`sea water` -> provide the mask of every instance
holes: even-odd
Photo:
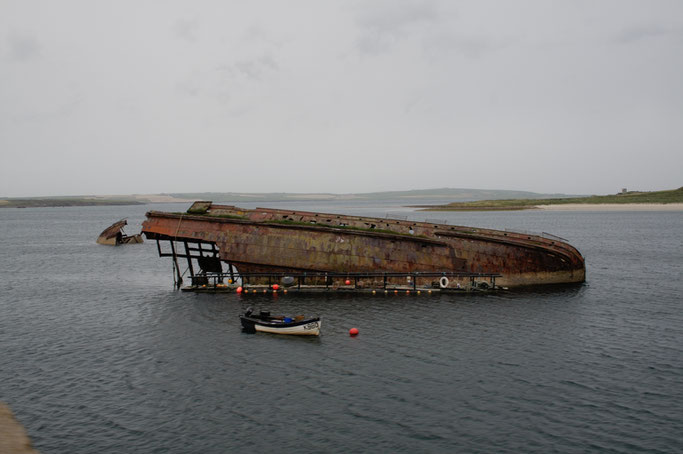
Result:
[[[128,233],[138,233],[146,210],[184,211],[190,205],[0,209],[0,400],[9,404],[41,453],[221,453],[245,450],[256,452],[666,452],[683,452],[683,212],[573,212],[425,213],[402,207],[400,203],[300,202],[257,205],[381,216],[398,214],[411,219],[439,218],[453,224],[550,233],[569,240],[586,257],[587,283],[494,294],[284,295],[191,294],[174,290],[171,259],[158,257],[155,242],[107,248],[94,242],[101,231],[119,218],[129,218]],[[237,315],[249,306],[274,312],[322,315],[323,333],[318,339],[242,333]],[[351,326],[360,329],[357,337],[347,335]]]

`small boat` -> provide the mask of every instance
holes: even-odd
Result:
[[[249,308],[243,315],[240,315],[240,321],[245,332],[253,333],[258,332],[263,332],[279,334],[300,335],[306,335],[319,336],[322,322],[320,317],[307,318],[304,314],[290,317],[282,315],[277,316],[271,315],[269,311],[261,311],[257,314],[254,314],[253,309]]]

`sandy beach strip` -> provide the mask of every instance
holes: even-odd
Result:
[[[562,211],[683,211],[683,203],[660,204],[645,203],[641,204],[567,204],[539,205],[535,207],[543,210]]]
[[[33,447],[24,427],[16,419],[10,408],[4,403],[0,401],[0,454],[39,454]]]
[[[196,199],[186,199],[174,197],[169,195],[155,194],[136,194],[132,196],[139,200],[146,200],[152,203],[179,203],[194,202]]]

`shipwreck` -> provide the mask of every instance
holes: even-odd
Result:
[[[143,239],[141,234],[126,235],[123,229],[127,223],[127,219],[121,219],[105,229],[99,236],[96,242],[103,245],[112,245],[129,244],[142,243]]]
[[[565,240],[552,235],[485,229],[438,223],[266,208],[246,209],[204,201],[194,203],[186,213],[149,211],[142,225],[142,233],[149,239],[156,240],[159,256],[172,257],[177,274],[177,284],[182,283],[179,260],[185,260],[193,286],[210,284],[210,278],[224,286],[223,277],[231,283],[239,278],[300,285],[302,277],[329,286],[335,284],[332,279],[342,279],[342,286],[352,284],[354,288],[391,284],[392,280],[414,288],[436,286],[442,289],[456,289],[479,284],[488,279],[489,284],[510,287],[546,284],[579,283],[585,281],[585,262],[580,252]]]

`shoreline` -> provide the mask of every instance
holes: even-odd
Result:
[[[38,454],[38,451],[34,449],[25,429],[21,423],[16,418],[12,411],[7,404],[0,402],[0,436],[0,453],[24,454]]]
[[[683,203],[658,204],[654,203],[644,203],[642,204],[564,204],[542,205],[536,205],[533,209],[553,211],[668,211],[683,211]]]

